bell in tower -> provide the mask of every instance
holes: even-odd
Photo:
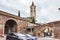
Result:
[[[33,20],[36,20],[36,5],[35,7],[34,3],[33,1],[30,7],[30,17],[35,19]]]

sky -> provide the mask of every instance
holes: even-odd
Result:
[[[60,10],[57,9],[60,8],[60,0],[33,0],[35,5],[36,5],[36,19],[38,23],[44,23],[56,21],[60,20]],[[21,17],[29,17],[30,15],[30,6],[32,2],[32,0],[0,0],[0,10],[10,13],[16,15],[18,15],[18,11],[19,9],[21,13]]]

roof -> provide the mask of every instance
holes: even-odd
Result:
[[[60,23],[60,20],[56,21],[55,21],[47,23],[48,24],[53,24],[51,23],[55,24]]]
[[[0,10],[0,15],[8,16],[16,19],[26,21],[31,23],[31,21],[32,20],[30,20],[26,18],[17,16],[6,12]],[[31,24],[35,24],[40,26],[41,25],[37,23],[33,23]]]
[[[33,1],[30,7],[30,9],[33,5],[36,9],[36,7],[34,3]]]

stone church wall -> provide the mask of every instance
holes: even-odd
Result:
[[[55,38],[60,38],[60,22],[54,24],[55,26],[55,31],[54,29],[55,34],[54,32]]]

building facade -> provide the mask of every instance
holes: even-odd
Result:
[[[48,24],[43,24],[39,26],[34,27],[34,33],[36,37],[46,37],[59,38],[60,40],[60,21],[53,21],[55,22],[46,23]]]
[[[33,1],[30,7],[30,17],[34,17],[36,20],[36,7],[34,3]]]
[[[32,21],[25,18],[22,18],[22,17],[11,14],[3,11],[0,11],[0,36],[6,36],[4,35],[8,34],[12,32],[21,33],[25,34],[28,33],[32,35],[33,35],[34,32],[33,31],[35,26],[39,26],[36,24],[30,22]],[[18,12],[18,14],[19,14],[19,13]]]
[[[14,32],[19,32],[17,33],[21,32],[21,28],[28,27],[28,24],[27,26],[28,22],[31,22],[26,19],[18,16],[13,15],[3,11],[0,11],[0,35],[2,35],[2,36],[9,33]]]

